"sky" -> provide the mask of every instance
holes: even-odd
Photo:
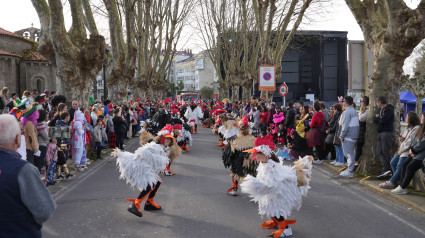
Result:
[[[364,40],[363,35],[361,30],[350,10],[346,5],[344,0],[322,0],[329,2],[318,5],[308,13],[310,22],[302,24],[299,28],[301,30],[323,30],[348,31],[348,40]],[[13,32],[22,29],[29,27],[33,24],[38,29],[40,25],[37,14],[32,5],[31,0],[0,0],[0,27]],[[187,27],[184,31],[184,36],[179,44],[179,48],[192,49],[195,53],[202,50],[201,44],[194,30]],[[100,33],[104,35],[107,41],[109,40],[108,24],[107,20],[96,17],[97,23]],[[71,22],[70,17],[70,11],[64,8],[65,22],[68,28]],[[406,4],[413,8],[418,4],[419,0],[406,0]],[[406,60],[405,68],[410,68],[415,56]],[[317,8],[322,9],[317,13]]]

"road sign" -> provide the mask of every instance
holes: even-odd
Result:
[[[275,70],[275,66],[260,66],[259,69],[259,91],[275,91],[276,89]]]
[[[281,84],[279,88],[279,94],[283,97],[285,97],[287,95],[288,91],[288,86],[285,84]]]

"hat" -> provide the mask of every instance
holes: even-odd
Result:
[[[248,119],[246,114],[242,119],[241,121],[243,126],[246,127],[249,125]]]
[[[36,96],[34,99],[35,102],[41,102],[39,103],[45,102],[45,101],[44,97],[40,95],[41,96]]]
[[[46,95],[47,94],[43,93],[39,95],[42,97],[45,97]]]
[[[163,143],[165,138],[170,138],[174,139],[174,136],[172,132],[173,128],[171,125],[172,124],[165,124],[167,125],[163,128],[161,130],[158,134],[158,136],[163,136],[161,142],[162,145]]]
[[[283,114],[283,112],[281,112],[278,114],[273,115],[273,122],[277,124],[277,123],[281,123],[285,118]]]
[[[182,129],[182,125],[178,124],[176,124],[173,126],[173,130],[174,129],[181,131]]]
[[[243,151],[244,152],[252,153],[254,154],[253,159],[254,160],[256,156],[257,153],[259,152],[263,153],[266,157],[268,157],[272,155],[274,148],[275,150],[275,145],[270,137],[257,137],[255,141],[255,147],[251,149]]]
[[[23,114],[22,116],[24,117],[28,117],[29,116],[35,111],[40,108],[41,108],[41,106],[35,103],[31,105],[30,104],[28,98],[26,98],[22,100],[20,104],[17,105],[17,108],[21,110]]]
[[[45,90],[44,93],[45,95],[49,95],[51,93],[47,90]]]

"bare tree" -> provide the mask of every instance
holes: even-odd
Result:
[[[421,41],[425,36],[425,1],[421,1],[416,9],[412,9],[407,6],[403,0],[384,0],[380,1],[366,0],[362,1],[358,0],[345,0],[348,6],[362,29],[364,37],[369,49],[373,50],[374,56],[374,71],[372,77],[372,83],[370,89],[370,98],[374,99],[379,96],[385,96],[387,101],[395,106],[395,114],[399,114],[400,107],[399,92],[402,80],[402,67],[406,58],[411,54],[413,50]],[[372,104],[367,121],[367,125],[366,140],[359,169],[358,171],[363,174],[376,174],[380,171],[381,164],[375,153],[377,137],[377,125],[373,123],[373,118],[378,110],[377,106]],[[400,127],[397,119],[395,125],[397,136]]]
[[[135,94],[140,94],[151,97],[161,97],[168,91],[169,85],[166,79],[167,73],[171,67],[171,63],[176,51],[177,43],[183,29],[186,25],[186,21],[189,13],[193,9],[194,0],[160,0],[156,1],[150,0],[137,0],[137,10],[136,14],[137,24],[136,31],[137,51],[137,70],[135,79],[132,85],[136,90]]]
[[[419,116],[422,112],[422,108],[423,100],[425,97],[425,86],[424,88],[425,82],[425,47],[423,44],[420,48],[420,57],[416,60],[414,68],[414,75],[412,76],[408,75],[404,75],[402,78],[402,90],[407,90],[411,92],[417,98],[415,111]]]
[[[282,65],[281,63],[284,52],[288,47],[300,24],[307,9],[313,0],[305,0],[301,1],[297,0],[286,0],[282,1],[276,0],[252,0],[255,15],[257,31],[259,35],[260,53],[261,55],[259,61],[260,65],[276,65],[276,82],[280,79],[281,75]],[[266,94],[268,100],[274,92],[270,92]],[[288,35],[287,31],[292,22],[292,28]]]
[[[105,40],[103,36],[99,35],[91,10],[88,0],[77,0],[69,1],[72,17],[72,25],[68,32],[65,27],[62,2],[55,0],[49,0],[48,3],[44,0],[31,0],[40,20],[41,32],[39,51],[49,59],[55,66],[58,85],[57,86],[59,92],[65,95],[69,98],[80,100],[84,106],[90,105],[88,100],[90,84],[94,81],[96,75],[102,67],[105,55]],[[90,33],[88,40],[87,38],[86,25]]]
[[[118,4],[116,0],[104,0],[109,20],[110,35],[112,50],[112,63],[109,74],[108,85],[111,92],[109,97],[114,101],[120,101],[126,99],[129,85],[132,83],[135,74],[136,64],[137,49],[135,45],[135,37],[134,33],[135,29],[135,8],[136,0],[123,0],[123,4]],[[124,38],[124,33],[122,25],[124,22],[125,28],[126,38]],[[119,9],[122,9],[124,20],[120,15]]]

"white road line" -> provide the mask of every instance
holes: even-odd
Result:
[[[94,174],[100,169],[104,167],[111,158],[111,157],[107,158],[103,158],[105,159],[94,169],[82,175],[74,179],[78,179],[78,181],[70,187],[64,187],[59,190],[52,195],[52,198],[53,196],[55,202],[56,202],[71,191],[77,186],[86,180]]]
[[[419,233],[425,236],[425,231],[414,225],[413,225],[404,219],[398,216],[392,212],[373,201],[353,191],[345,186],[343,186],[335,180],[331,179],[332,174],[325,170],[324,169],[315,167],[314,169],[319,172],[322,173],[323,176],[327,178],[334,183],[340,185],[345,190],[359,198],[376,208],[382,211],[388,215],[396,219],[402,223],[417,231]]]

